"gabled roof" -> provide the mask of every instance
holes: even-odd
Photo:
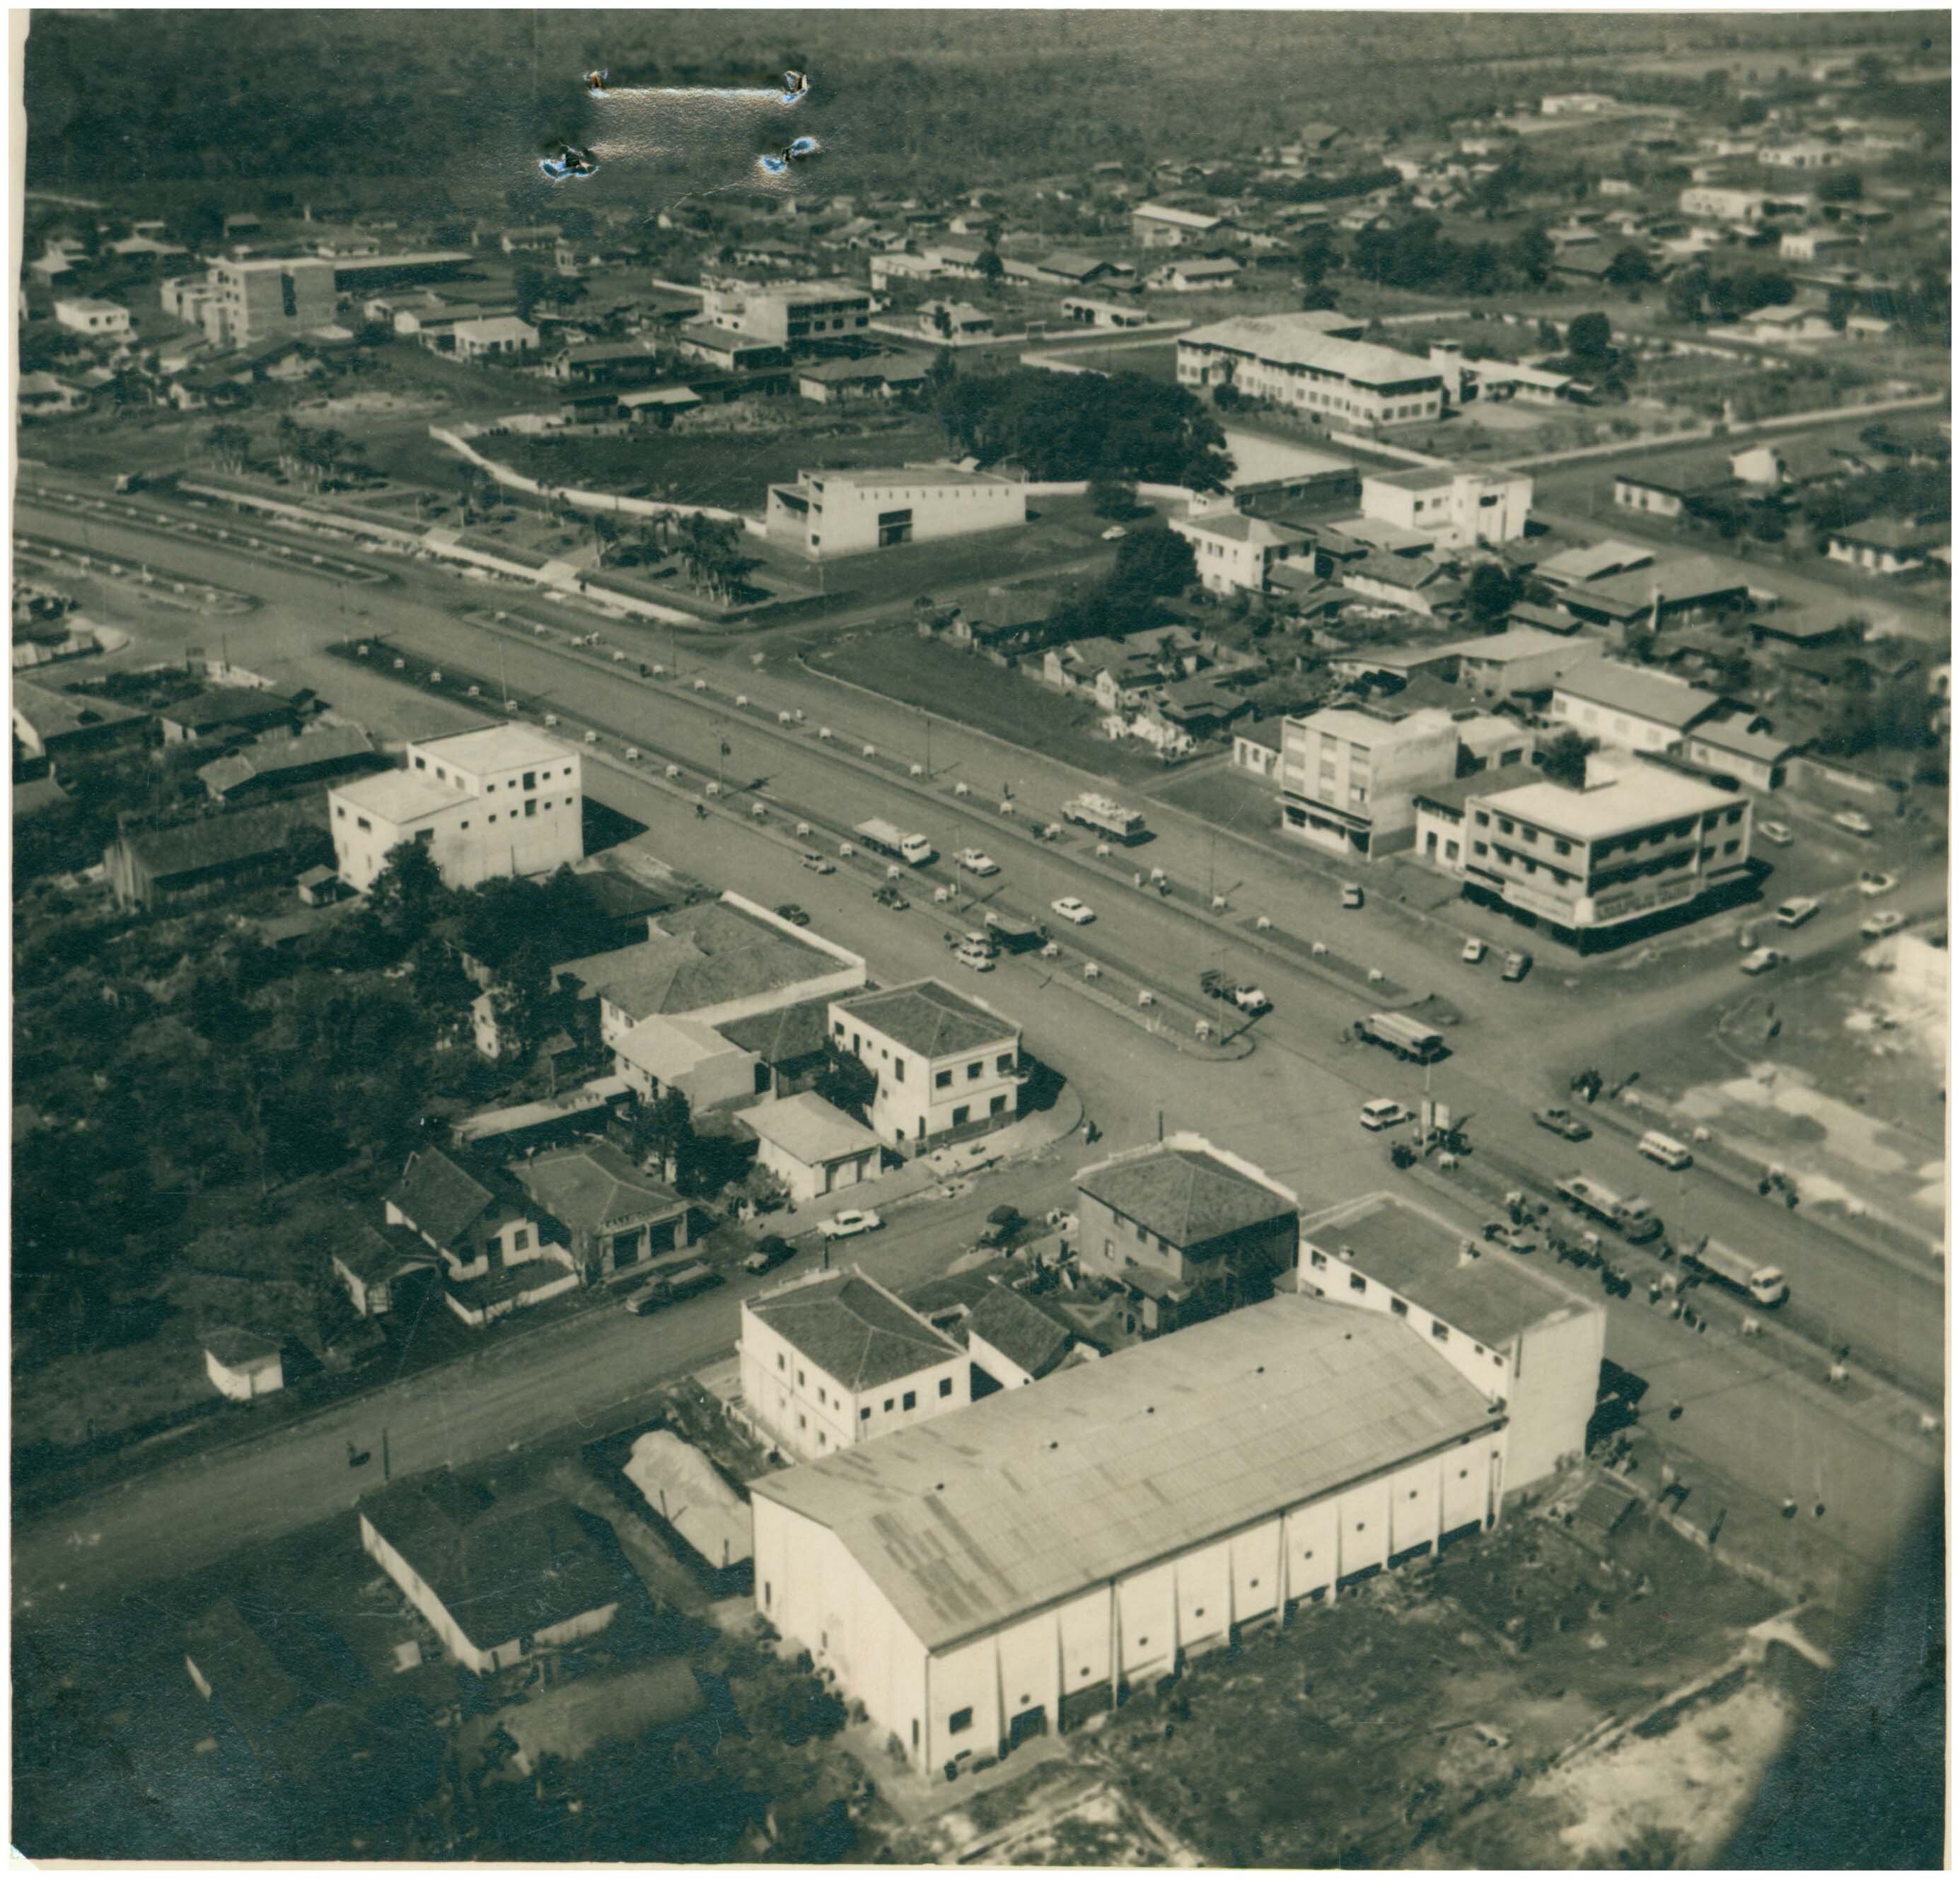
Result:
[[[766,994],[781,992],[838,971],[844,962],[772,924],[718,902],[710,902],[660,916],[651,936],[633,946],[571,961],[555,968],[555,978],[578,980],[581,995],[603,997],[636,1022],[656,1016],[679,1016]]]
[[[975,1305],[965,1324],[969,1339],[982,1339],[1033,1377],[1041,1378],[1066,1355],[1074,1340],[1071,1328],[1051,1315],[1034,1300],[1005,1285],[995,1284]]]
[[[1720,703],[1716,695],[1666,675],[1641,670],[1604,658],[1579,664],[1557,678],[1554,689],[1583,701],[1593,703],[1681,730],[1694,723]]]
[[[860,994],[837,1001],[836,1009],[849,1017],[931,1060],[1013,1041],[1020,1037],[1020,1025],[964,997],[937,980],[924,979],[883,990]]]
[[[234,1369],[278,1359],[282,1347],[278,1341],[259,1333],[237,1327],[218,1326],[204,1332],[200,1340],[205,1350],[226,1368]]]
[[[808,1090],[782,1099],[762,1104],[742,1111],[740,1118],[761,1138],[807,1166],[813,1166],[879,1148],[880,1139],[873,1131]]]
[[[159,708],[160,718],[192,729],[248,723],[261,718],[290,714],[295,709],[293,700],[275,692],[243,688],[219,688]]]
[[[410,1156],[402,1179],[385,1198],[418,1231],[443,1246],[452,1245],[496,1200],[492,1191],[439,1149],[418,1149]]]
[[[749,1302],[745,1308],[843,1388],[854,1392],[879,1388],[959,1356],[960,1348],[884,1288],[854,1270],[794,1285]]]
[[[12,708],[43,738],[70,733],[96,726],[141,721],[150,714],[104,698],[57,691],[17,679],[13,690]]]
[[[1210,347],[1242,353],[1271,364],[1297,366],[1335,374],[1370,386],[1441,380],[1439,368],[1428,360],[1369,342],[1332,338],[1312,315],[1279,315],[1236,317],[1179,335],[1179,346]]]
[[[375,1227],[367,1222],[349,1218],[341,1235],[332,1244],[331,1257],[356,1278],[367,1283],[394,1277],[406,1271],[431,1267],[434,1259],[426,1245],[406,1229],[397,1226]]]
[[[1400,1320],[1290,1294],[1239,1310],[838,1453],[755,1481],[750,1490],[832,1529],[925,1648],[937,1649],[1287,1508],[1316,1499],[1449,1445],[1503,1426],[1484,1397]]]
[[[730,1044],[756,1056],[765,1065],[781,1065],[823,1052],[829,1037],[829,1000],[819,997],[726,1022],[715,1027]]]
[[[1187,1248],[1297,1212],[1297,1203],[1202,1151],[1168,1146],[1140,1155],[1117,1158],[1078,1172],[1077,1188],[1176,1247]]]
[[[594,1140],[545,1152],[512,1165],[512,1171],[520,1184],[540,1206],[577,1232],[594,1232],[683,1211],[686,1204],[669,1188],[639,1171],[622,1152],[606,1141]]]
[[[313,804],[286,804],[208,816],[166,829],[126,831],[119,839],[132,855],[158,881],[234,864],[259,860],[272,856],[288,844],[296,827],[317,820],[317,809]]]
[[[244,746],[199,769],[198,774],[215,794],[254,780],[325,764],[350,762],[372,754],[372,746],[365,733],[355,726],[329,726],[299,736]]]

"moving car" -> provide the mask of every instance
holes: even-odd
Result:
[[[1398,1102],[1389,1099],[1377,1099],[1365,1104],[1360,1109],[1359,1118],[1362,1127],[1371,1131],[1379,1131],[1396,1127],[1414,1119],[1413,1113]]]
[[[790,1242],[778,1234],[767,1235],[743,1261],[745,1271],[756,1274],[767,1273],[794,1256],[795,1249]]]
[[[1507,1222],[1490,1222],[1483,1226],[1482,1232],[1484,1240],[1503,1246],[1521,1255],[1528,1255],[1536,1251],[1539,1242],[1535,1231],[1529,1226],[1515,1226]]]
[[[1352,882],[1342,882],[1341,888],[1341,905],[1344,909],[1358,909],[1363,908],[1364,902],[1363,890],[1360,885]]]
[[[1229,1000],[1242,1009],[1255,1014],[1270,1008],[1271,1002],[1260,987],[1239,984],[1221,971],[1208,968],[1200,974],[1200,987],[1208,997]]]
[[[1792,928],[1799,927],[1816,915],[1820,910],[1820,905],[1815,899],[1806,897],[1799,897],[1784,902],[1775,910],[1774,918],[1780,925]]]
[[[1777,846],[1785,847],[1791,845],[1794,839],[1793,833],[1787,825],[1779,820],[1768,819],[1759,822],[1755,825],[1757,831],[1764,839]]]
[[[1757,975],[1768,971],[1783,962],[1784,955],[1774,948],[1758,946],[1745,956],[1740,962],[1741,969],[1745,974]]]
[[[1855,811],[1846,810],[1833,816],[1832,821],[1836,826],[1848,832],[1863,837],[1870,837],[1875,831],[1873,825],[1861,814]]]
[[[1554,1105],[1532,1111],[1532,1118],[1537,1124],[1570,1142],[1583,1141],[1591,1137],[1590,1127],[1562,1105]]]
[[[1515,951],[1508,954],[1501,976],[1503,981],[1513,983],[1521,981],[1530,971],[1532,964],[1532,956],[1529,952]]]
[[[819,1223],[816,1231],[826,1240],[833,1241],[855,1236],[880,1229],[883,1222],[875,1210],[846,1210]]]
[[[1486,943],[1481,938],[1472,936],[1465,940],[1460,955],[1462,962],[1474,965],[1481,963],[1488,949]]]
[[[1870,915],[1860,924],[1860,931],[1862,936],[1869,940],[1879,940],[1901,930],[1908,924],[1906,916],[1895,911],[1885,911]]]
[[[887,885],[880,885],[873,890],[872,897],[877,904],[894,910],[905,910],[911,905],[897,890]]]
[[[1860,895],[1868,897],[1876,897],[1892,891],[1898,885],[1898,877],[1892,873],[1873,870],[1860,872],[1857,882]]]
[[[1073,924],[1080,925],[1091,923],[1096,917],[1093,910],[1078,898],[1072,896],[1064,896],[1052,902],[1052,911]]]
[[[983,850],[970,847],[959,850],[955,857],[956,865],[960,868],[982,877],[991,876],[1000,871],[998,864]]]
[[[828,858],[814,851],[804,851],[800,857],[801,866],[821,876],[835,873],[835,864]]]
[[[799,927],[809,926],[811,916],[796,903],[785,903],[777,907],[775,911],[778,917]]]

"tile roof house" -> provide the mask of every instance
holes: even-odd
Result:
[[[455,1661],[482,1675],[602,1632],[612,1621],[627,1591],[628,1579],[611,1536],[601,1524],[555,1493],[500,1498],[482,1484],[457,1477],[447,1469],[400,1480],[361,1498],[358,1507],[361,1544],[433,1628]]]
[[[1013,1121],[1019,1107],[1020,1027],[935,980],[928,979],[833,1001],[829,1012],[832,1047],[855,1056],[877,1080],[867,1119],[883,1140],[915,1150]]]
[[[1576,666],[1560,676],[1554,686],[1550,719],[1556,729],[1573,729],[1612,746],[1637,750],[1666,751],[1677,746],[1685,733],[1716,713],[1722,703],[1717,696],[1672,676],[1602,659]]]
[[[1163,1332],[1270,1295],[1275,1279],[1297,1263],[1299,1199],[1250,1164],[1217,1149],[1201,1137],[1188,1133],[1083,1168],[1077,1176],[1079,1248],[1083,1269],[1120,1283],[1135,1296],[1144,1331]]]
[[[639,1171],[619,1149],[603,1140],[595,1139],[541,1153],[512,1164],[513,1176],[540,1208],[569,1230],[570,1246],[578,1269],[588,1280],[625,1270],[689,1245],[689,1207],[672,1189]]]
[[[1058,1369],[1077,1347],[1074,1329],[1034,1299],[1008,1286],[996,1283],[973,1305],[964,1323],[969,1354],[976,1369],[1000,1388],[1022,1388]]]
[[[295,801],[205,816],[165,828],[126,831],[103,852],[107,876],[118,898],[126,903],[147,906],[158,901],[209,894],[249,879],[274,876],[286,868],[298,831],[322,825],[321,805],[311,800]]]
[[[271,731],[289,731],[297,726],[301,708],[299,701],[269,691],[246,688],[218,688],[160,708],[158,713],[165,743],[240,738]]]
[[[444,1262],[445,1302],[463,1321],[476,1327],[575,1287],[579,1280],[570,1245],[571,1230],[504,1175],[480,1168],[474,1173],[438,1149],[425,1149],[410,1156],[402,1178],[383,1200],[386,1224],[418,1235]]]
[[[765,1073],[768,1079],[768,1093],[782,1098],[809,1086],[828,1059],[829,1000],[819,998],[803,1000],[716,1025],[724,1038],[755,1060],[759,1078]]]
[[[13,734],[29,755],[56,758],[141,742],[151,715],[103,697],[56,690],[15,678],[11,710]]]
[[[204,1333],[200,1340],[205,1353],[207,1375],[219,1393],[234,1401],[249,1401],[283,1388],[282,1347],[277,1340],[253,1331],[235,1327],[218,1326]]]
[[[743,1302],[740,1356],[744,1409],[784,1453],[806,1458],[851,1447],[965,1405],[971,1399],[969,1364],[960,1346],[858,1268],[846,1272],[814,1274]]]
[[[307,786],[334,777],[385,765],[388,760],[377,755],[365,733],[356,726],[322,726],[300,736],[240,746],[200,768],[197,773],[212,800],[222,803],[253,800],[285,789]]]
[[[799,1203],[822,1199],[876,1177],[882,1165],[882,1146],[878,1136],[810,1090],[742,1111],[740,1119],[758,1138],[757,1163],[781,1179],[793,1200]]]

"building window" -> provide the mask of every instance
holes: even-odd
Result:
[[[1007,1098],[1004,1094],[996,1094],[990,1098],[988,1113],[991,1115],[998,1115],[1004,1111]]]
[[[1309,1252],[1309,1264],[1315,1269],[1324,1269],[1327,1264],[1325,1255],[1316,1249]]]
[[[950,1397],[953,1390],[953,1381],[950,1377],[940,1378],[938,1387],[938,1394],[941,1398]]]
[[[778,1353],[777,1357],[778,1366],[780,1372],[787,1369],[786,1358],[783,1353]]]
[[[805,1387],[806,1382],[805,1372],[800,1366],[797,1372],[797,1382],[799,1388]]]
[[[527,1227],[515,1229],[511,1237],[511,1251],[520,1251],[528,1249],[530,1245],[530,1229]]]
[[[954,1712],[949,1716],[947,1726],[950,1734],[962,1733],[971,1728],[973,1720],[973,1709],[969,1706]]]
[[[996,1067],[998,1073],[1004,1075],[1010,1074],[1014,1067],[1014,1058],[1013,1054],[1003,1054],[996,1059]]]
[[[537,813],[538,806],[537,800],[534,798],[527,800],[524,807],[524,814],[528,818],[534,818]]]
[[[984,1068],[984,1061],[977,1060],[966,1066],[966,1075],[969,1080],[976,1080],[982,1076]]]
[[[894,1067],[895,1081],[901,1082],[905,1080],[905,1063],[904,1058],[901,1057],[896,1060]]]
[[[952,1126],[957,1127],[965,1124],[970,1119],[970,1105],[961,1105],[955,1108],[952,1113]]]
[[[1433,1321],[1431,1328],[1432,1337],[1437,1342],[1447,1342],[1449,1336],[1448,1327],[1440,1321]]]
[[[425,759],[418,755],[415,758],[414,766],[418,770],[425,770],[427,767]]]
[[[1390,1308],[1392,1315],[1398,1317],[1405,1318],[1408,1315],[1408,1306],[1405,1302],[1398,1298],[1392,1298],[1390,1301]]]
[[[916,1408],[917,1404],[917,1392],[913,1391],[908,1391],[904,1394],[902,1399],[902,1408],[908,1412]]]
[[[950,1088],[953,1076],[950,1070],[940,1070],[935,1073],[934,1086],[937,1089]]]
[[[860,1413],[861,1422],[867,1422],[870,1420],[872,1412],[870,1407],[867,1406],[861,1409]]]
[[[1369,1283],[1363,1274],[1351,1273],[1348,1282],[1351,1291],[1365,1293]]]
[[[536,774],[535,771],[523,773],[522,787],[527,792],[536,788]]]
[[[372,825],[366,817],[357,817],[357,825],[363,831],[371,831]]]
[[[894,1399],[888,1398],[884,1400],[883,1407],[884,1412],[889,1413],[893,1410],[895,1405]]]
[[[803,1413],[799,1411],[797,1417],[797,1425],[800,1430],[807,1429],[807,1416]]]

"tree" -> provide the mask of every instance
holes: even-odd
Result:
[[[1220,411],[1230,412],[1241,402],[1241,395],[1236,386],[1230,380],[1223,380],[1213,389],[1212,395],[1214,405]]]
[[[181,226],[184,241],[195,252],[203,253],[215,250],[222,243],[224,233],[224,211],[221,204],[209,198],[201,200],[184,218]]]
[[[1863,177],[1857,170],[1842,168],[1831,170],[1818,179],[1815,188],[1819,201],[1825,202],[1845,203],[1861,201],[1865,192]]]
[[[589,511],[587,519],[597,545],[597,565],[602,568],[605,566],[608,553],[618,545],[622,534],[619,524],[614,515],[603,510]]]
[[[426,935],[434,920],[446,909],[450,895],[428,846],[411,840],[398,844],[389,852],[369,893],[369,907],[386,933],[402,952],[407,951]]]
[[[1197,578],[1196,563],[1191,542],[1160,520],[1134,529],[1118,545],[1110,587],[1133,594],[1153,596],[1179,593]]]
[[[1332,287],[1324,285],[1307,289],[1302,295],[1302,309],[1307,311],[1337,310],[1338,307],[1338,296]]]
[[[975,263],[983,285],[990,291],[998,288],[1005,275],[1004,264],[994,247],[990,245],[982,248]]]
[[[529,323],[537,304],[545,296],[548,281],[542,271],[533,264],[526,263],[516,269],[513,278],[513,291],[517,318]]]
[[[241,473],[247,466],[250,443],[250,433],[242,426],[231,423],[221,423],[212,425],[205,434],[205,447],[220,466]]]
[[[1604,278],[1609,284],[1626,290],[1647,285],[1655,278],[1652,264],[1644,250],[1631,244],[1619,250],[1610,261]]]
[[[1135,482],[1118,476],[1105,475],[1091,479],[1089,494],[1093,513],[1103,519],[1118,522],[1125,521],[1137,512],[1138,494]]]
[[[1542,287],[1548,279],[1556,250],[1544,229],[1535,227],[1522,233],[1511,245],[1511,261],[1528,285]]]
[[[1564,730],[1540,752],[1540,767],[1545,780],[1575,789],[1583,787],[1586,778],[1587,756],[1598,747],[1596,740],[1586,739],[1575,731]]]
[[[1666,285],[1666,296],[1669,311],[1674,318],[1685,323],[1699,323],[1703,318],[1712,279],[1707,268],[1697,265],[1682,269]]]
[[[1596,310],[1574,316],[1568,326],[1567,338],[1568,352],[1583,371],[1603,372],[1614,363],[1615,355],[1612,344],[1612,326],[1607,314]]]
[[[1465,598],[1472,619],[1488,629],[1507,617],[1519,599],[1519,583],[1516,576],[1500,563],[1487,561],[1478,564],[1472,574]]]
[[[1825,311],[1825,317],[1834,329],[1841,333],[1846,330],[1849,317],[1859,309],[1860,295],[1850,288],[1836,287],[1828,290]]]
[[[636,1107],[628,1120],[628,1133],[636,1159],[657,1159],[663,1165],[669,1181],[678,1181],[692,1155],[696,1139],[689,1105],[685,1095],[670,1087],[650,1104],[644,1102]]]
[[[1298,269],[1303,288],[1311,291],[1321,287],[1328,273],[1339,263],[1339,251],[1324,232],[1316,231],[1309,236],[1298,256]]]

